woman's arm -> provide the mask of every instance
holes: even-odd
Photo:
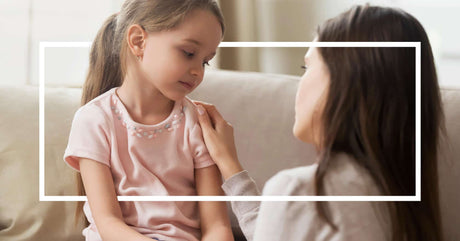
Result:
[[[121,241],[131,240],[142,241],[152,241],[147,237],[142,235],[131,228],[123,221],[122,213],[117,198],[111,172],[108,166],[93,160],[82,158],[79,161],[81,174],[91,211],[92,215],[94,219],[99,233],[103,240],[114,241],[120,240]]]
[[[202,241],[210,240],[211,241],[217,240],[222,241],[227,241],[234,240],[227,211],[226,202],[217,202],[201,201],[199,204],[199,209],[201,221]],[[197,169],[195,171],[196,186],[198,195],[214,196],[217,195],[224,195],[220,186],[222,183],[219,171],[215,165],[213,165],[208,167]]]

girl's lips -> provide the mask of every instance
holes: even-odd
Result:
[[[183,86],[190,90],[193,89],[194,85],[194,84],[182,81],[179,81]]]

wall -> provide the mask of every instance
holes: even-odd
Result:
[[[0,72],[4,75],[0,79],[0,83],[38,84],[38,47],[40,41],[92,41],[101,24],[111,13],[119,11],[123,0],[82,0],[78,1],[64,0],[0,0],[0,32],[3,36],[0,40]],[[219,0],[227,22],[227,31],[224,41],[311,41],[316,27],[319,23],[345,10],[353,4],[367,2],[352,0],[324,0],[320,1],[312,0]],[[460,85],[460,81],[456,76],[456,71],[460,65],[460,32],[456,25],[460,20],[460,4],[452,0],[389,0],[385,1],[370,1],[374,3],[400,7],[408,11],[420,20],[429,33],[435,53],[441,85]],[[214,62],[225,69],[230,69],[301,75],[302,71],[300,67],[306,49],[292,48],[223,48],[219,50],[220,60]],[[80,86],[85,77],[88,64],[88,48],[53,48],[46,51],[46,85]]]
[[[0,83],[26,83],[28,76],[29,55],[28,57],[29,50],[28,47],[30,32],[29,18],[30,6],[30,1],[22,0],[16,1],[0,1],[0,32],[2,37],[0,41],[0,73],[2,73],[2,78],[0,78]]]
[[[65,0],[1,0],[0,5],[0,32],[2,36],[0,47],[0,70],[3,75],[0,79],[0,83],[38,84],[38,47],[40,41],[92,41],[99,27],[107,16],[119,9],[121,0],[81,0],[77,1]],[[49,67],[46,77],[46,83],[50,85],[63,85],[79,83],[85,75],[88,61],[88,49],[66,49],[62,48],[47,51],[46,66]]]

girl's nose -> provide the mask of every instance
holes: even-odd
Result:
[[[204,75],[204,66],[201,64],[196,64],[192,66],[190,70],[190,73],[192,76],[200,78],[201,77]]]

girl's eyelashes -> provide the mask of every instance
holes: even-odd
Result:
[[[194,53],[183,50],[183,52],[185,56],[190,58],[194,56]]]
[[[307,70],[308,67],[305,65],[300,66],[302,69]]]
[[[182,50],[182,51],[187,58],[193,58],[195,55],[195,53],[186,51],[187,50]],[[202,65],[203,65],[203,67],[205,66],[209,66],[209,61],[204,61]]]

